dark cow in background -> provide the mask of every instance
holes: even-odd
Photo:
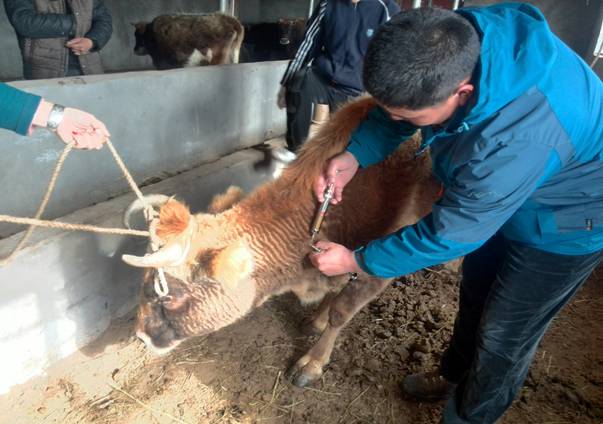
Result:
[[[296,53],[303,39],[305,31],[306,22],[306,18],[281,18],[278,22],[280,35],[279,42],[281,45],[285,46],[287,53],[287,59],[292,59]]]
[[[244,24],[245,34],[241,56],[241,62],[254,62],[292,59],[303,40],[306,18],[282,18],[277,22],[271,22],[248,24]]]
[[[234,17],[219,13],[196,15],[181,14],[177,15],[163,15],[156,17],[151,23],[141,22],[135,24],[135,30],[136,44],[133,51],[138,55],[150,55],[156,68],[161,70],[186,67],[235,63],[239,63],[239,54],[244,35],[244,29],[240,22]]]

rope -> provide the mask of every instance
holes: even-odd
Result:
[[[44,197],[34,217],[35,220],[39,220],[46,207],[52,193],[55,187],[57,178],[60,171],[66,158],[71,151],[74,145],[73,143],[69,143],[65,147],[56,164]],[[0,261],[0,267],[10,263],[16,254],[23,246],[29,238],[36,226],[31,225],[9,255],[1,260]]]
[[[4,258],[0,259],[0,266],[4,266],[11,262],[17,253],[25,244],[31,235],[34,229],[38,226],[74,231],[83,231],[108,234],[132,235],[150,237],[150,232],[126,229],[107,228],[81,224],[73,224],[54,221],[49,221],[40,219],[54,190],[58,176],[67,157],[74,147],[73,142],[66,145],[56,164],[43,199],[34,217],[35,218],[24,218],[5,215],[0,215],[0,222],[5,222],[30,225],[21,239],[9,255]],[[153,208],[145,200],[143,195],[110,140],[105,142],[130,186],[136,195],[145,205],[145,215],[149,221],[155,214]]]
[[[144,197],[131,175],[127,169],[121,158],[112,144],[109,139],[105,142],[107,146],[111,152],[116,162],[120,168],[130,186],[136,195],[140,200],[144,202]]]
[[[28,218],[15,217],[0,214],[0,221],[2,221],[16,224],[31,225],[33,229],[38,226],[49,228],[54,228],[73,231],[84,231],[98,233],[121,235],[130,235],[144,237],[150,237],[150,232],[148,231],[114,228],[99,227],[85,224],[74,224],[56,221],[51,221]]]

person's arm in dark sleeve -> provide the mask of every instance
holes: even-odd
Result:
[[[304,38],[297,51],[294,58],[289,63],[280,83],[282,86],[286,86],[293,76],[298,71],[313,58],[317,50],[322,48],[321,37],[321,24],[326,8],[327,0],[322,0],[318,5],[309,19],[307,23]]]
[[[370,111],[367,117],[352,134],[347,150],[352,153],[362,167],[366,167],[379,162],[384,159],[398,147],[400,143],[409,138],[416,132],[418,128],[404,121],[394,121],[389,116],[382,108],[377,106]]]
[[[112,34],[112,18],[110,12],[102,0],[94,0],[94,6],[92,18],[92,24],[91,28],[85,36],[93,42],[93,51],[97,51],[103,48],[109,40]]]
[[[33,0],[4,0],[4,4],[7,16],[9,21],[19,35],[28,38],[49,38],[68,37],[73,34],[75,27],[74,17],[72,15],[60,14],[38,14]]]
[[[558,164],[558,154],[544,143],[515,140],[507,144],[499,143],[479,160],[475,159],[460,167],[452,187],[447,187],[442,198],[434,206],[432,213],[414,225],[406,227],[385,237],[373,241],[355,252],[357,263],[368,273],[382,277],[400,276],[465,255],[478,248],[497,232],[539,185],[549,166]]]
[[[8,129],[22,135],[27,135],[37,109],[41,101],[41,97],[36,95],[30,94],[0,82],[0,128]]]

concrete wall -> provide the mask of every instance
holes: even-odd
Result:
[[[279,79],[284,71],[285,62],[265,62],[261,63],[193,68],[167,71],[146,71],[75,78],[16,82],[15,86],[40,95],[57,102],[89,111],[105,122],[112,135],[112,141],[138,183],[165,177],[219,158],[236,150],[255,145],[267,139],[283,134],[285,130],[285,113],[277,108],[275,102]],[[0,129],[0,189],[2,193],[1,213],[19,216],[32,216],[43,195],[54,165],[64,146],[54,134],[40,129],[29,138]],[[107,148],[100,151],[74,151],[67,159],[45,217],[53,218],[105,200],[130,190]],[[0,237],[16,232],[20,227],[0,223]]]
[[[143,238],[103,235],[79,232],[59,232],[41,229],[35,232],[30,243],[8,266],[0,267],[0,280],[3,290],[0,302],[0,350],[3,359],[0,363],[0,393],[6,392],[9,388],[43,372],[49,365],[81,348],[105,331],[113,319],[124,315],[136,305],[142,276],[142,270],[125,265],[120,258],[123,253],[144,254],[147,240]],[[268,151],[245,150],[148,187],[145,193],[175,194],[190,205],[193,211],[203,210],[214,194],[221,193],[231,184],[240,185],[246,192],[273,175],[279,164],[269,160]],[[134,197],[131,193],[76,212],[61,219],[67,222],[83,222],[105,227],[121,227],[122,214]],[[21,235],[0,240],[0,257],[7,255]]]
[[[603,12],[602,6],[603,0],[582,0],[578,1],[574,0],[524,0],[524,2],[532,4],[540,9],[547,19],[552,29],[560,38],[589,63],[592,61],[592,53],[589,49],[593,39],[598,33]],[[501,3],[504,1],[498,0],[465,0],[465,7]]]

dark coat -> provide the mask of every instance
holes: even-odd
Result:
[[[63,77],[74,67],[77,73],[86,74],[102,73],[103,70],[98,52],[108,41],[112,32],[112,20],[109,11],[104,5],[102,0],[4,0],[5,9],[9,20],[16,32],[23,59],[23,71],[25,79],[33,79]],[[67,41],[76,37],[86,37],[93,41],[93,49],[87,55],[75,56],[64,46]]]

